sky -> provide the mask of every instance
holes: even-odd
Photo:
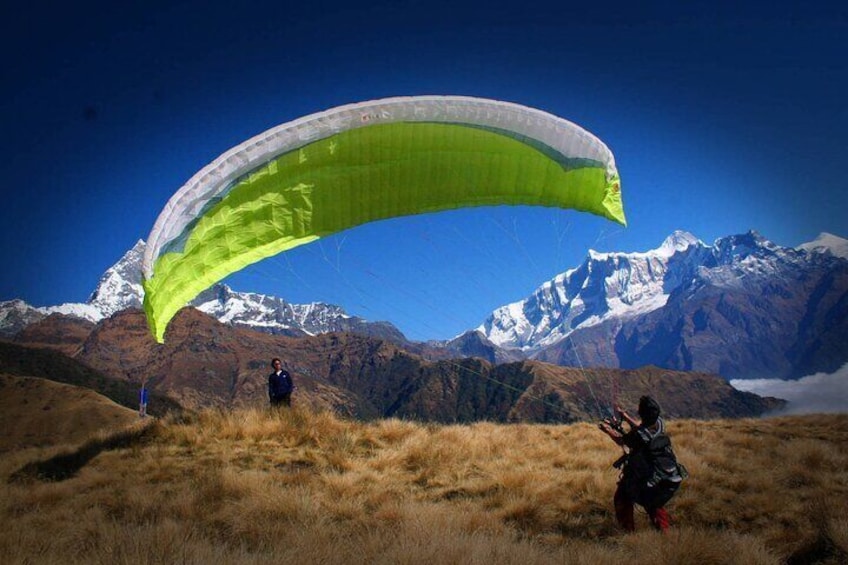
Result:
[[[83,1],[60,6],[39,1],[15,4],[5,10],[0,38],[5,56],[0,104],[4,204],[0,209],[1,264],[0,301],[18,298],[38,307],[87,300],[102,274],[151,229],[165,202],[198,170],[243,140],[295,118],[344,104],[400,95],[455,94],[504,100],[535,107],[575,122],[601,138],[614,152],[621,177],[628,227],[572,211],[522,207],[467,210],[392,220],[362,226],[261,262],[224,281],[236,290],[273,294],[295,303],[328,302],[366,319],[391,321],[411,339],[446,339],[478,326],[495,308],[528,296],[537,286],[581,262],[589,251],[643,251],[658,247],[673,230],[687,230],[706,242],[753,229],[780,245],[797,246],[826,231],[847,238],[848,181],[840,169],[848,144],[848,9],[835,2],[537,2],[499,7],[481,2],[446,1],[338,3],[152,1],[122,5]]]

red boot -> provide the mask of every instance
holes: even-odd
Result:
[[[648,514],[655,529],[664,533],[669,529],[671,517],[668,512],[662,507],[659,508],[649,509]]]

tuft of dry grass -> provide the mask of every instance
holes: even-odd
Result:
[[[665,537],[651,530],[643,513],[637,514],[638,532],[627,536],[615,524],[611,501],[618,473],[609,466],[621,451],[590,424],[561,425],[493,424],[438,426],[391,419],[370,423],[346,421],[330,413],[298,409],[207,411],[181,419],[171,416],[148,426],[95,437],[77,446],[11,452],[0,464],[0,551],[4,563],[105,562],[161,563],[184,562],[280,563],[565,563],[842,563],[848,555],[848,522],[843,516],[848,500],[848,418],[840,416],[801,416],[759,420],[670,422],[669,428],[679,456],[692,474],[670,506],[675,526]],[[75,472],[48,474],[64,458],[74,460]]]

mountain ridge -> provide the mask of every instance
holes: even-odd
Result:
[[[150,338],[143,312],[130,308],[99,322],[78,347],[72,360],[56,349],[56,359],[89,367],[92,374],[109,375],[108,383],[122,383],[131,390],[144,384],[159,397],[171,398],[186,409],[252,407],[267,406],[267,376],[270,356],[280,357],[296,380],[295,403],[319,410],[328,410],[359,419],[396,418],[449,423],[488,420],[502,422],[567,422],[593,420],[605,415],[616,401],[635,404],[640,396],[649,392],[659,398],[671,416],[701,418],[757,416],[782,406],[783,402],[739,391],[719,376],[702,373],[686,373],[651,367],[632,370],[559,367],[530,359],[495,365],[481,358],[429,360],[382,339],[342,332],[300,337],[269,334],[227,325],[196,309],[186,307],[175,316],[163,346]],[[25,343],[0,347],[0,370],[10,365],[3,357],[26,358]],[[61,316],[44,319],[37,334],[43,344],[52,324],[60,331]],[[50,379],[50,374],[38,374],[37,366],[52,366],[51,362],[32,360],[25,372]]]
[[[643,252],[588,252],[583,262],[544,283],[527,298],[498,308],[479,326],[447,341],[411,342],[389,322],[372,322],[348,315],[340,306],[317,303],[298,305],[270,295],[236,291],[220,283],[201,293],[191,305],[230,326],[295,337],[338,332],[350,332],[387,340],[431,360],[475,356],[497,364],[529,358],[562,365],[633,368],[646,363],[681,370],[701,370],[732,378],[794,378],[815,372],[835,370],[848,359],[848,274],[848,240],[824,232],[815,240],[793,248],[778,246],[755,231],[720,238],[709,246],[689,232],[675,230],[658,248]],[[17,299],[0,303],[0,335],[17,336],[47,316],[60,314],[93,324],[129,308],[141,308],[140,262],[145,243],[140,241],[103,275],[87,303],[34,308]],[[68,322],[69,331],[86,332],[86,327]],[[45,335],[45,340],[60,341],[60,335]],[[26,341],[37,343],[37,336],[27,335]]]

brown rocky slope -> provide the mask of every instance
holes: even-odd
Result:
[[[502,421],[566,422],[597,419],[617,400],[627,407],[633,405],[641,394],[654,394],[671,416],[698,418],[758,416],[780,405],[779,401],[737,391],[720,377],[702,373],[687,373],[648,367],[633,370],[565,368],[532,361],[494,365],[480,358],[430,361],[383,340],[339,332],[302,338],[270,335],[227,326],[194,309],[186,308],[177,315],[169,328],[165,344],[157,344],[151,338],[142,312],[126,310],[98,324],[79,346],[75,359],[109,376],[136,384],[146,381],[152,390],[166,394],[188,408],[266,405],[266,380],[270,358],[278,355],[293,374],[298,388],[295,401],[364,419],[394,417],[443,422]],[[42,345],[50,330],[46,319],[38,330]]]

